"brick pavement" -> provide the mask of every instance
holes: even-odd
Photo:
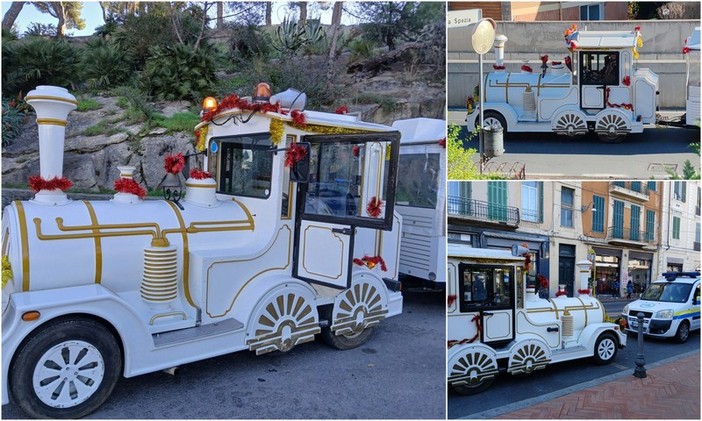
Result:
[[[700,352],[687,357],[647,370],[647,378],[640,379],[630,375],[560,397],[526,408],[500,415],[498,419],[665,419],[669,420],[680,419],[700,419]]]

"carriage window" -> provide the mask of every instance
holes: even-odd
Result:
[[[271,151],[270,134],[264,133],[219,139],[215,140],[214,150],[218,150],[219,158],[218,193],[261,198],[268,198],[270,194],[273,155]]]
[[[462,282],[460,286],[462,295],[461,306],[461,311],[467,311],[468,308],[511,308],[514,299],[513,295],[514,269],[510,266],[504,266],[498,267],[494,266],[486,267],[481,267],[477,265],[461,265],[461,270]]]
[[[582,85],[619,85],[619,53],[615,52],[580,52],[580,76]]]
[[[439,175],[440,155],[437,153],[427,154],[422,153],[418,154],[400,154],[399,171],[402,176],[398,178],[396,202],[399,205],[405,205],[413,207],[429,208],[434,209],[437,204],[437,199],[439,184]]]

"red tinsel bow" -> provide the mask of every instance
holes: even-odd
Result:
[[[495,70],[505,70],[505,65],[501,65],[493,64],[494,71]]]
[[[352,153],[354,157],[359,157],[360,153],[360,149],[359,145],[354,145],[352,148]]]
[[[164,161],[164,167],[165,171],[169,173],[176,174],[182,171],[185,165],[185,161],[184,157],[182,153],[177,153],[179,154],[165,156]]]
[[[338,114],[347,114],[349,111],[348,107],[345,105],[343,105],[336,108],[335,113]]]
[[[307,154],[307,149],[300,145],[293,142],[286,151],[285,156],[285,167],[292,167],[296,163],[302,160]]]
[[[453,305],[453,304],[456,300],[457,297],[456,294],[449,294],[447,298],[447,303],[449,307]]]
[[[682,51],[683,54],[689,54],[691,50],[690,49],[689,47],[685,46]]]
[[[204,114],[201,119],[203,121],[211,121],[218,114],[227,110],[236,108],[242,110],[246,110],[265,113],[270,112],[281,112],[280,104],[270,104],[269,102],[261,103],[250,103],[243,99],[239,98],[236,94],[232,94],[221,101],[216,109],[213,109]]]
[[[622,83],[626,86],[630,86],[630,76],[625,76],[623,79]]]
[[[563,290],[564,291],[557,291],[555,295],[557,297],[558,297],[562,296],[567,295],[567,291]]]
[[[542,55],[544,56],[540,56],[540,58],[543,64],[546,64],[548,61],[548,55]]]
[[[129,193],[137,195],[142,200],[146,194],[146,190],[141,186],[134,180],[129,178],[120,178],[114,182],[114,188],[117,192],[124,193]]]
[[[551,62],[552,66],[562,65],[561,64],[563,63],[560,61],[553,61]]]
[[[446,137],[443,138],[438,141],[438,143],[441,147],[446,148],[446,141],[447,141]]]
[[[41,176],[37,175],[35,176],[31,176],[28,181],[30,187],[35,193],[44,190],[59,190],[64,191],[72,187],[73,183],[68,179],[64,177],[55,177],[51,179],[43,179]]]
[[[375,196],[370,199],[370,200],[367,205],[366,209],[368,214],[373,217],[379,217],[381,213],[381,209],[383,202],[381,202],[383,201]]]
[[[588,295],[592,292],[591,291],[590,289],[578,289],[578,292],[579,294]]]
[[[306,124],[306,120],[304,115],[302,111],[296,110],[292,110],[290,114],[295,124],[301,125],[305,125]]]
[[[190,178],[191,178],[199,180],[210,178],[212,178],[212,176],[210,172],[199,169],[192,169],[190,172]]]
[[[541,288],[548,288],[549,284],[549,282],[547,278],[541,274],[537,274],[537,279]]]
[[[635,29],[636,33],[637,32],[641,30],[641,27],[640,26],[636,26]]]
[[[571,51],[577,48],[577,44],[573,41],[571,41],[570,44],[569,48]]]
[[[372,270],[375,266],[379,264],[382,271],[387,271],[386,264],[384,260],[381,256],[365,256],[360,259],[355,257],[352,262],[360,266],[365,266]]]
[[[521,66],[521,70],[529,73],[533,72],[533,69],[529,66],[525,64]]]

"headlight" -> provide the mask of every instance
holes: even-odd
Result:
[[[629,315],[629,305],[627,305],[629,304],[625,305],[622,311],[622,315],[623,314],[627,316]]]
[[[664,310],[660,310],[655,313],[654,318],[659,319],[672,319],[673,317],[673,313],[674,313],[672,309],[666,309]]]

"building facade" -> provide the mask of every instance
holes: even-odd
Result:
[[[664,184],[663,193],[663,199],[661,239],[659,258],[658,264],[662,271],[700,271],[700,226],[701,190],[699,181],[672,181]]]
[[[607,2],[547,1],[543,2],[529,1],[513,1],[511,2],[449,2],[448,10],[482,9],[484,17],[491,18],[497,21],[584,21],[607,20],[628,20],[628,2]]]

